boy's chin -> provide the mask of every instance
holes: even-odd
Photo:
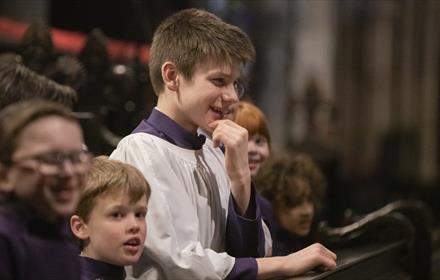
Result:
[[[70,203],[62,204],[58,204],[52,205],[53,213],[54,211],[55,215],[61,218],[63,218],[70,217],[74,212],[76,208],[77,207],[75,207],[77,203],[76,202],[72,202]]]
[[[212,135],[214,129],[212,128],[208,125],[204,126],[201,126],[200,129],[202,130],[210,136]]]
[[[123,266],[127,266],[134,265],[139,259],[141,255],[141,253],[131,256],[128,256],[122,260],[118,263],[115,263],[115,265]]]

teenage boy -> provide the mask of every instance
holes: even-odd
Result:
[[[82,265],[82,280],[108,279],[117,280],[125,280],[124,266],[133,264],[137,262],[142,253],[146,235],[146,222],[147,204],[150,193],[149,186],[144,177],[135,167],[115,160],[111,160],[103,156],[94,159],[76,211],[70,220],[71,229],[74,235],[79,241],[81,252],[80,260]]]
[[[251,182],[247,156],[248,135],[246,129],[223,117],[230,113],[230,106],[237,102],[242,90],[240,82],[244,65],[254,60],[255,52],[249,38],[238,28],[224,22],[213,14],[198,9],[188,9],[179,12],[162,22],[154,34],[150,52],[150,77],[158,99],[157,106],[148,118],[143,120],[130,136],[124,137],[110,157],[127,162],[135,166],[144,174],[152,189],[147,218],[149,238],[145,245],[145,253],[138,263],[129,271],[132,276],[142,279],[252,279],[297,275],[317,266],[335,268],[335,255],[319,243],[286,257],[262,258],[269,250],[270,235],[260,216],[260,211]],[[213,137],[208,139],[198,134],[198,130]]]

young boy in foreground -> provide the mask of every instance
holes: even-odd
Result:
[[[150,195],[149,186],[142,174],[133,166],[101,156],[94,159],[87,179],[85,188],[82,194],[76,211],[70,220],[71,230],[80,243],[81,254],[80,259],[82,266],[82,280],[106,279],[121,280],[125,279],[124,266],[133,264],[138,260],[142,252],[146,236],[146,222],[147,202]]]

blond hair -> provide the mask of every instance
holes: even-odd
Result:
[[[196,65],[204,62],[217,63],[225,65],[231,65],[233,61],[245,64],[254,61],[255,57],[255,50],[249,38],[242,30],[235,26],[226,23],[216,16],[206,11],[197,9],[185,9],[171,16],[163,21],[156,30],[153,39],[150,51],[149,69],[151,82],[157,95],[164,90],[161,68],[166,61],[171,61],[176,65],[177,69],[186,79],[190,80],[193,76]]]
[[[142,173],[136,168],[128,164],[115,160],[110,159],[105,156],[100,156],[93,159],[90,171],[87,178],[85,186],[75,213],[77,215],[87,222],[91,212],[93,210],[97,198],[103,196],[111,194],[117,194],[121,193],[128,196],[131,202],[135,202],[141,199],[144,195],[149,198],[151,191],[148,183]]]

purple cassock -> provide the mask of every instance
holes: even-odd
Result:
[[[83,256],[78,256],[81,263],[82,272],[82,276],[81,280],[124,280],[126,275],[124,267],[114,265],[99,261]]]
[[[68,227],[67,220],[60,220],[53,223],[50,223],[38,217],[33,209],[12,197],[7,200],[1,202],[0,207],[0,279],[5,280],[53,279],[74,280],[80,280],[80,264],[77,256],[79,252],[75,245],[72,241],[70,231]]]

